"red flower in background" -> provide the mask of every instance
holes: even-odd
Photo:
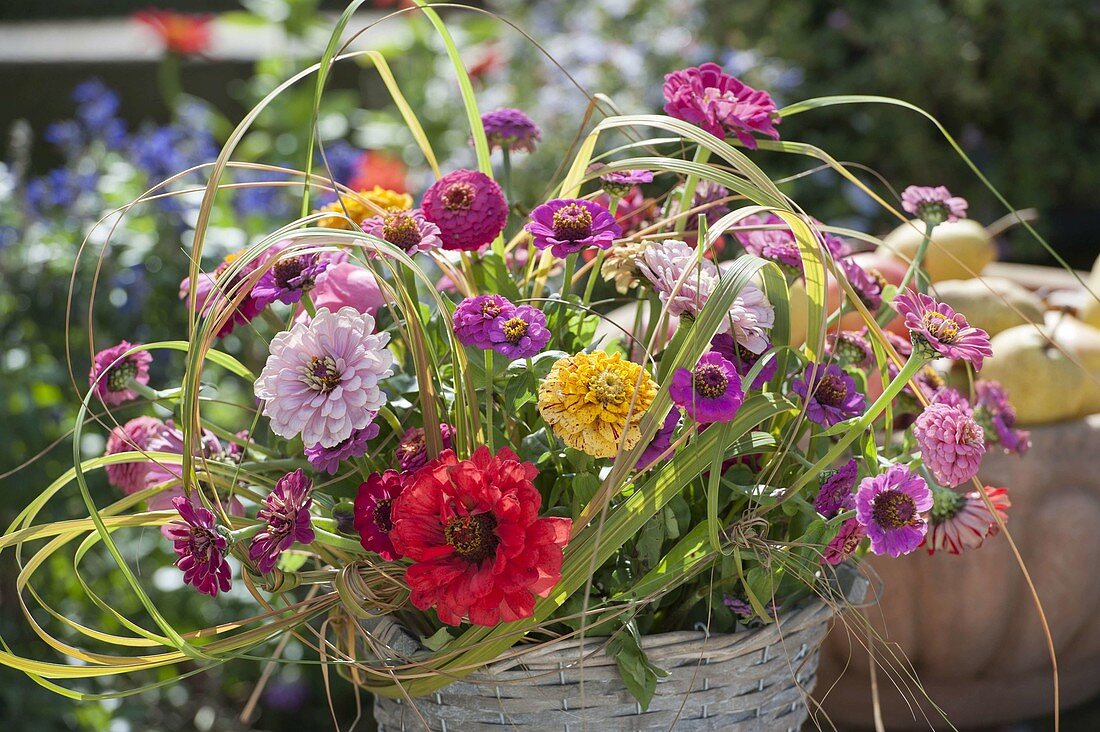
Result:
[[[571,520],[563,518],[538,518],[542,498],[532,482],[538,471],[505,447],[494,456],[482,445],[469,460],[458,460],[452,450],[444,450],[438,458],[410,476],[404,490],[393,502],[393,528],[389,536],[398,551],[414,561],[404,576],[411,590],[411,602],[422,611],[434,606],[441,621],[458,626],[466,616],[473,624],[491,626],[532,616],[536,595],[545,597],[561,578],[562,551],[570,536]]]
[[[151,8],[134,14],[133,19],[154,30],[161,38],[169,52],[181,55],[198,55],[209,49],[212,26],[214,18],[210,15],[195,15]]]
[[[399,193],[404,193],[408,192],[407,179],[407,167],[399,158],[381,151],[364,151],[356,163],[356,169],[352,179],[349,183],[349,187],[354,190],[369,190],[376,186]]]

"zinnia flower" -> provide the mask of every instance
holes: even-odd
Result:
[[[349,437],[332,447],[325,447],[320,444],[313,445],[305,449],[305,455],[307,459],[316,470],[325,472],[331,475],[338,473],[340,462],[364,455],[368,448],[368,441],[376,437],[380,431],[379,425],[372,423],[361,429],[355,429]]]
[[[989,337],[986,331],[969,326],[965,317],[946,304],[938,302],[926,294],[908,290],[894,299],[893,306],[904,318],[905,327],[909,330],[914,347],[925,344],[933,351],[945,357],[968,361],[979,371],[985,358],[993,355]]]
[[[139,416],[112,430],[107,440],[105,454],[110,455],[133,451],[148,452],[151,439],[168,429],[161,420],[147,416]],[[105,469],[109,483],[127,494],[132,494],[147,487],[146,479],[151,463],[147,458],[137,461],[107,465]]]
[[[498,318],[509,319],[514,313],[517,307],[501,295],[481,295],[467,298],[459,303],[453,316],[453,329],[459,341],[465,345],[485,350],[492,348],[494,344],[492,332]]]
[[[427,252],[440,247],[443,243],[439,227],[425,218],[423,212],[417,209],[406,212],[392,212],[382,216],[374,216],[363,221],[362,226],[364,232],[396,246],[411,256],[420,252]]]
[[[226,256],[212,274],[200,274],[194,293],[194,309],[204,316],[210,313],[215,307],[222,308],[227,301],[240,301],[230,316],[217,332],[218,337],[225,337],[237,326],[249,323],[263,311],[265,304],[254,295],[251,288],[241,297],[249,277],[262,263],[262,258],[253,259],[245,264],[226,280],[223,275],[245,251],[241,250]],[[192,284],[189,276],[180,283],[179,299],[190,300]]]
[[[865,397],[857,388],[853,379],[835,363],[821,364],[809,363],[806,368],[802,377],[794,380],[791,385],[792,391],[807,402],[806,414],[810,420],[826,428],[843,421],[861,415],[865,406]]]
[[[613,457],[618,454],[621,442],[623,450],[629,450],[642,438],[638,423],[656,396],[656,384],[648,373],[639,365],[626,360],[618,353],[611,356],[601,351],[581,353],[557,361],[539,387],[538,407],[543,418],[567,445],[595,457]]]
[[[600,181],[603,188],[610,195],[620,198],[630,193],[633,188],[638,185],[651,183],[654,177],[652,172],[647,170],[626,170],[624,171],[613,171],[605,173],[600,176]]]
[[[512,152],[533,152],[536,144],[541,138],[541,132],[538,126],[521,110],[510,108],[502,108],[482,115],[481,120],[491,150],[497,148],[506,149]]]
[[[524,227],[534,238],[534,245],[540,249],[550,248],[554,255],[561,258],[589,247],[610,248],[613,241],[622,235],[621,228],[607,209],[595,202],[578,199],[556,199],[536,207],[530,214],[531,222]]]
[[[226,559],[227,549],[227,539],[220,533],[214,514],[203,506],[194,504],[183,496],[176,496],[172,502],[182,520],[171,521],[166,526],[166,533],[174,543],[174,550],[178,557],[175,565],[184,572],[184,582],[193,586],[200,592],[215,597],[221,592],[227,592],[231,587],[231,570]]]
[[[706,259],[696,260],[694,249],[681,240],[666,240],[659,243],[650,243],[643,251],[637,262],[638,269],[649,281],[667,308],[670,315],[679,317],[684,314],[695,316],[701,311],[719,279],[718,269],[714,263]]]
[[[702,212],[708,225],[712,225],[719,219],[731,210],[726,199],[730,197],[730,191],[724,186],[709,180],[700,180],[696,185],[689,208],[695,211],[691,219],[691,223],[695,223],[695,218]],[[669,215],[673,217],[678,216],[681,212],[681,201],[685,187],[681,185],[673,189],[669,197],[668,210]],[[723,245],[720,239],[715,245],[715,251]]]
[[[869,364],[874,357],[874,351],[864,331],[841,331],[829,334],[828,339],[829,352],[837,358],[841,364],[862,368]]]
[[[718,333],[711,339],[710,350],[720,354],[728,361],[732,363],[740,376],[746,377],[758,361],[766,355],[771,348],[770,340],[761,353],[754,353],[735,340],[733,336],[727,333]],[[749,388],[754,389],[760,389],[771,380],[777,371],[778,365],[775,358],[771,358],[761,369]]]
[[[148,9],[134,13],[133,18],[154,31],[160,38],[169,52],[181,55],[199,55],[209,48],[214,17],[206,14],[201,15],[180,13],[168,10]]]
[[[999,531],[998,524],[978,491],[971,491],[961,495],[947,489],[937,489],[934,493],[934,502],[929,518],[929,528],[924,543],[930,555],[939,550],[958,555],[967,549],[978,549],[987,537],[995,536]],[[1005,488],[984,486],[983,490],[993,505],[994,509],[1003,521],[1007,521],[1007,510],[1011,505]]]
[[[977,399],[973,415],[975,419],[983,427],[988,443],[999,443],[1006,452],[1014,452],[1021,455],[1027,452],[1031,445],[1029,432],[1015,429],[1016,411],[1008,400],[1008,395],[999,382],[993,381],[978,381],[975,385]]]
[[[401,556],[392,543],[390,533],[393,529],[393,502],[403,491],[411,474],[404,474],[391,470],[380,473],[372,473],[364,483],[360,484],[354,503],[354,527],[360,538],[360,542],[366,550],[374,552],[387,561],[393,561]]]
[[[604,280],[614,282],[616,290],[621,294],[625,294],[639,284],[641,275],[638,265],[638,259],[646,249],[645,241],[627,240],[614,244],[607,254],[601,267],[601,273]]]
[[[886,554],[895,557],[911,552],[920,545],[927,530],[927,522],[921,514],[932,508],[933,502],[931,491],[921,477],[910,472],[905,465],[895,464],[882,474],[862,479],[856,498],[856,519],[866,530],[871,542],[871,551],[876,554]]]
[[[316,309],[327,309],[332,312],[336,312],[346,307],[350,307],[361,313],[373,314],[385,304],[386,300],[373,273],[361,266],[348,262],[331,265],[317,277],[311,298]],[[304,313],[299,319],[303,322],[309,317]]]
[[[828,519],[832,518],[842,511],[855,509],[855,497],[852,491],[858,472],[856,459],[851,459],[838,470],[828,472],[822,481],[821,487],[813,505],[818,513]]]
[[[428,460],[425,430],[419,427],[413,427],[408,429],[402,437],[395,451],[395,458],[398,462],[402,471],[413,472],[424,466]],[[443,449],[451,449],[454,427],[446,423],[440,423],[439,427]]]
[[[885,279],[880,276],[876,278],[870,271],[866,270],[850,258],[844,258],[837,261],[841,272],[852,287],[855,293],[872,314],[878,310],[882,303],[882,290],[885,284]]]
[[[691,67],[666,75],[663,90],[665,101],[664,110],[668,115],[697,125],[719,138],[724,138],[727,133],[735,134],[745,147],[756,150],[757,143],[750,132],[757,132],[778,140],[780,136],[774,125],[780,121],[774,102],[766,92],[755,90],[734,77],[724,73],[719,65],[709,62],[697,67]]]
[[[736,342],[750,352],[756,354],[761,354],[771,346],[767,334],[774,325],[774,309],[763,290],[750,282],[744,285],[734,300],[727,317],[723,319],[723,324],[717,332],[724,332],[728,329],[732,334]]]
[[[932,187],[911,185],[904,190],[901,197],[904,210],[926,222],[934,225],[946,222],[955,222],[961,218],[965,218],[968,206],[966,199],[952,196],[948,189],[943,186]]]
[[[922,460],[931,470],[937,481],[946,486],[957,486],[977,475],[985,449],[983,428],[971,417],[970,410],[961,407],[935,403],[928,406],[914,422],[913,433],[921,449]]]
[[[271,256],[276,258],[274,265],[267,270],[253,289],[251,297],[260,303],[262,308],[276,301],[291,305],[301,300],[302,295],[313,289],[317,278],[331,263],[329,259],[316,253],[282,256],[282,247],[274,247]]]
[[[324,447],[333,447],[351,436],[355,429],[365,429],[388,399],[378,386],[381,380],[392,375],[393,356],[385,347],[390,334],[374,332],[375,322],[371,315],[358,313],[352,308],[344,308],[335,313],[320,308],[310,323],[299,323],[275,336],[270,345],[270,354],[255,387],[255,396],[265,401],[262,413],[270,418],[272,432],[288,439],[300,434],[306,445],[320,444]]]
[[[440,230],[444,250],[476,250],[492,242],[504,229],[508,213],[508,206],[500,186],[493,180],[479,171],[461,169],[448,174],[431,185],[424,195],[422,202],[423,213],[428,220],[436,224]]]
[[[116,345],[96,353],[89,374],[89,386],[105,405],[116,405],[135,399],[139,396],[129,385],[131,381],[143,385],[149,384],[149,365],[152,361],[152,356],[146,351],[139,351],[122,358],[125,353],[135,346],[124,339]]]
[[[472,624],[490,627],[532,616],[536,597],[546,597],[561,578],[562,552],[570,537],[571,520],[563,518],[538,518],[542,498],[532,481],[539,474],[533,464],[523,462],[506,447],[493,456],[483,445],[467,460],[459,461],[450,449],[410,477],[406,487],[393,503],[393,529],[389,535],[396,549],[413,561],[406,571],[411,603],[422,610],[434,607],[441,621],[456,626],[467,617]]]
[[[713,350],[703,355],[694,369],[679,368],[674,373],[668,390],[674,404],[682,408],[687,416],[703,424],[732,421],[744,400],[740,377],[733,364]]]
[[[541,352],[550,339],[550,332],[546,327],[546,318],[542,312],[528,305],[519,305],[514,308],[509,315],[498,316],[490,326],[488,334],[494,350],[511,359],[530,358]]]
[[[378,208],[388,213],[406,211],[412,208],[413,200],[409,194],[386,189],[375,184],[371,190],[361,190],[357,193],[342,193],[337,200],[321,208],[318,212],[328,212],[335,214],[318,219],[315,223],[316,227],[346,230],[353,230],[368,218],[378,214]]]
[[[838,533],[827,545],[823,553],[822,561],[831,565],[838,565],[853,556],[867,534],[867,529],[855,518],[845,520]]]
[[[635,466],[635,470],[643,470],[664,454],[671,446],[673,434],[680,420],[680,411],[674,408],[670,410],[661,426],[640,456]]]
[[[274,489],[263,501],[263,505],[257,514],[257,519],[268,524],[250,542],[248,555],[261,574],[268,574],[275,568],[282,553],[297,542],[303,545],[311,544],[316,539],[311,523],[310,509],[313,501],[310,495],[313,483],[300,468],[279,478]]]
[[[723,595],[723,605],[729,609],[732,613],[740,618],[754,618],[756,614],[750,603],[743,599],[729,595]]]
[[[801,254],[793,233],[785,222],[775,214],[754,214],[743,218],[732,232],[737,240],[747,252],[761,258],[772,261],[800,275],[803,270]],[[747,228],[764,226],[781,228]]]

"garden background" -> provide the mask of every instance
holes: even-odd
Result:
[[[626,113],[660,108],[660,78],[669,70],[710,60],[774,95],[780,105],[808,97],[855,92],[907,99],[938,117],[1015,207],[1037,209],[1036,227],[1074,268],[1088,269],[1100,249],[1100,5],[1086,0],[1050,4],[1034,0],[922,0],[834,3],[823,0],[542,0],[493,0],[476,5],[503,15],[530,34],[562,68],[534,52],[519,32],[483,13],[445,10],[474,78],[482,110],[511,105],[526,110],[543,128],[543,145],[517,169],[517,187],[533,197],[578,136],[587,101],[577,87],[606,94]],[[66,357],[67,345],[78,385],[88,367],[88,296],[103,234],[94,232],[73,281],[72,323],[65,329],[70,279],[83,238],[101,215],[178,171],[212,160],[233,124],[274,85],[317,60],[340,2],[313,0],[56,1],[0,4],[0,79],[9,101],[0,107],[0,414],[7,440],[0,457],[3,524],[72,462],[66,438],[78,401]],[[176,196],[133,211],[104,255],[98,307],[91,318],[97,345],[179,337],[187,315],[177,296],[197,198]],[[244,660],[125,702],[73,703],[51,695],[12,670],[0,670],[0,729],[228,730],[245,728],[238,718],[262,669]],[[970,200],[972,217],[987,224],[1000,215],[996,204],[925,119],[886,106],[789,120],[798,136],[828,149],[894,183],[941,183]],[[337,69],[318,125],[329,167],[340,182],[402,180],[414,194],[425,187],[427,171],[404,165],[408,141],[373,70],[348,62]],[[459,105],[432,33],[411,13],[368,32],[359,43],[383,51],[450,168],[471,160]],[[320,672],[309,664],[275,668],[258,708],[254,729],[328,728],[332,723]],[[293,213],[298,202],[285,188],[244,188],[221,197],[208,247],[214,256],[239,248]],[[303,167],[313,88],[304,84],[265,112],[241,149],[241,159]],[[855,189],[821,173],[792,179],[788,191],[820,219],[881,234],[890,224]],[[156,33],[131,15],[151,7],[214,14],[206,42],[170,53]],[[23,648],[32,641],[12,592],[15,565],[9,556],[0,566],[0,638]],[[149,556],[149,583],[164,592],[175,588],[163,541],[152,531],[127,550]],[[999,239],[1002,261],[1054,264],[1036,245],[1010,231]],[[233,614],[233,594],[219,605],[189,594],[181,611],[208,625]],[[331,690],[334,711],[345,727],[356,714],[353,692],[337,680]],[[400,7],[398,0],[377,0],[350,27],[361,27]],[[765,161],[774,175],[803,173],[778,157]],[[93,582],[106,582],[107,567],[90,563],[81,570]],[[102,435],[89,435],[82,449],[102,451]],[[197,172],[174,185],[177,190],[202,181]],[[17,473],[10,473],[52,444],[53,449]],[[238,173],[241,183],[264,179],[264,173]],[[75,578],[70,612],[79,619]],[[155,366],[172,373],[182,361]],[[75,494],[70,515],[83,510]]]

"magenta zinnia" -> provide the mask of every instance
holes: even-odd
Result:
[[[815,509],[823,516],[829,520],[842,511],[855,509],[855,498],[852,491],[857,475],[857,463],[855,459],[851,459],[838,470],[829,472],[823,478],[819,492],[814,502]]]
[[[310,496],[312,482],[300,468],[279,479],[274,489],[263,501],[263,507],[257,512],[257,519],[267,524],[251,541],[247,552],[261,574],[268,574],[275,568],[282,553],[296,543],[307,545],[314,541],[315,536],[311,523],[310,509],[313,501]]]
[[[622,230],[608,210],[598,203],[580,199],[555,199],[539,206],[530,213],[531,222],[524,228],[533,236],[535,246],[541,249],[550,248],[554,255],[561,258],[590,247],[608,249],[616,238],[622,236]]]
[[[1012,452],[1023,455],[1030,447],[1030,433],[1016,428],[1016,410],[1009,402],[1007,393],[998,381],[978,381],[975,385],[977,399],[973,414],[976,421],[983,426],[987,443],[997,443],[1007,452]]]
[[[403,471],[410,472],[417,470],[425,465],[428,460],[425,429],[418,427],[408,429],[402,437],[395,451],[395,458]],[[452,437],[455,429],[450,425],[445,423],[440,423],[439,428],[443,449],[450,449],[452,445]]]
[[[170,429],[160,420],[147,416],[139,416],[112,430],[107,441],[105,454],[110,455],[134,451],[143,452],[148,451],[151,442],[155,437]],[[148,487],[147,478],[152,462],[146,458],[131,462],[108,464],[105,469],[109,483],[127,494],[131,494]]]
[[[968,204],[964,198],[952,196],[949,190],[943,186],[932,187],[911,185],[904,190],[901,197],[904,210],[926,222],[934,225],[946,222],[954,222],[966,216]]]
[[[255,396],[264,401],[263,414],[269,416],[272,432],[289,440],[300,433],[305,444],[332,447],[349,438],[356,429],[365,429],[388,399],[380,387],[381,380],[392,375],[393,356],[385,346],[389,339],[389,333],[376,333],[374,317],[347,307],[335,313],[320,308],[310,323],[298,323],[290,330],[279,333],[271,342],[267,362],[255,385]]]
[[[314,253],[283,255],[283,246],[274,246],[269,255],[276,260],[271,268],[266,271],[253,289],[251,297],[264,307],[276,301],[291,305],[301,300],[302,295],[313,289],[317,278],[333,262],[327,257]]]
[[[979,371],[982,366],[984,358],[992,356],[992,349],[987,331],[969,326],[965,317],[950,306],[922,293],[908,290],[894,299],[893,306],[904,318],[905,327],[909,330],[914,346],[927,344],[933,352],[949,358],[968,361]]]
[[[139,396],[130,386],[131,382],[143,385],[149,384],[149,365],[152,361],[152,356],[146,351],[138,351],[124,357],[122,356],[135,345],[123,340],[116,345],[96,353],[89,374],[89,385],[105,405],[116,405],[135,399]]]
[[[338,472],[340,463],[346,460],[364,455],[368,448],[368,442],[379,434],[380,429],[377,424],[371,423],[365,428],[353,430],[352,434],[347,438],[334,446],[328,447],[318,444],[305,448],[305,454],[307,459],[316,470],[325,472],[331,475]]]
[[[219,531],[219,527],[213,513],[203,506],[194,504],[183,496],[177,496],[172,502],[182,520],[171,521],[166,526],[166,534],[174,543],[174,550],[178,557],[176,566],[184,572],[184,582],[193,586],[200,592],[215,597],[221,592],[227,592],[231,586],[231,570],[226,559],[227,549],[227,539]]]
[[[972,417],[968,408],[940,403],[932,403],[918,416],[913,425],[913,433],[921,449],[922,460],[939,482],[946,486],[960,485],[974,477],[978,472],[985,449],[983,429]]]
[[[653,438],[639,457],[634,469],[641,471],[667,452],[672,445],[672,436],[680,420],[680,411],[674,408],[670,410],[662,424],[655,434]]]
[[[393,470],[388,470],[382,473],[372,473],[364,483],[360,484],[354,502],[354,528],[359,535],[361,546],[388,561],[399,558],[401,554],[395,548],[390,538],[393,527],[392,513],[393,501],[400,496],[411,474],[403,474]]]
[[[508,213],[508,206],[501,188],[493,179],[478,171],[462,169],[448,174],[431,185],[425,193],[422,202],[422,210],[427,220],[435,224],[439,229],[445,250],[476,250],[492,242],[504,229]]]
[[[724,73],[719,65],[709,62],[697,67],[691,67],[666,75],[663,90],[665,101],[664,110],[668,115],[697,125],[717,137],[724,138],[727,133],[735,134],[746,148],[755,149],[758,145],[751,133],[757,132],[778,140],[780,135],[774,126],[779,120],[774,102],[766,92],[753,89],[734,77]]]
[[[459,341],[465,345],[485,350],[492,348],[494,344],[492,333],[499,318],[510,319],[515,311],[516,306],[501,295],[480,295],[463,299],[457,307],[453,316],[453,329]]]
[[[1000,528],[980,492],[971,491],[961,495],[947,489],[937,489],[934,494],[934,503],[929,518],[929,530],[924,543],[930,555],[938,551],[946,551],[952,554],[961,554],[964,550],[980,548],[986,538],[996,535]],[[982,490],[989,499],[1001,521],[1007,521],[1007,510],[1011,507],[1006,488],[984,486]]]
[[[876,554],[886,554],[895,557],[911,552],[921,544],[928,526],[922,514],[933,506],[932,495],[924,479],[910,472],[905,465],[895,464],[878,476],[865,478],[861,481],[856,498],[856,519],[865,529],[871,541],[871,551]]]
[[[682,408],[687,416],[703,424],[733,421],[744,399],[740,376],[733,364],[713,350],[703,355],[694,369],[679,368],[674,373],[668,390],[673,403]]]
[[[852,557],[864,539],[867,535],[867,530],[857,519],[853,518],[843,522],[837,535],[827,545],[822,556],[822,561],[831,565],[837,565]]]
[[[627,170],[623,171],[614,171],[605,173],[600,176],[600,181],[603,188],[608,194],[620,198],[631,192],[637,185],[651,183],[654,177],[652,172],[647,170]]]

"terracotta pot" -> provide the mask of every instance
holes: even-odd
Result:
[[[962,556],[915,554],[899,559],[870,559],[870,564],[881,577],[883,590],[878,606],[866,610],[880,637],[896,642],[909,660],[928,695],[957,727],[989,725],[1049,714],[1053,707],[1051,667],[1037,612],[1004,536],[990,538],[982,548]],[[1100,416],[1032,428],[1033,450],[1024,458],[997,453],[986,456],[981,475],[986,484],[1009,487],[1011,502],[1009,528],[1036,585],[1054,638],[1060,670],[1062,707],[1069,707],[1100,692],[1100,578]],[[826,711],[841,729],[873,724],[867,655],[838,623],[823,648],[820,691]],[[919,710],[913,712],[880,667],[878,678],[885,724],[890,729],[950,728],[920,691],[915,692]]]

